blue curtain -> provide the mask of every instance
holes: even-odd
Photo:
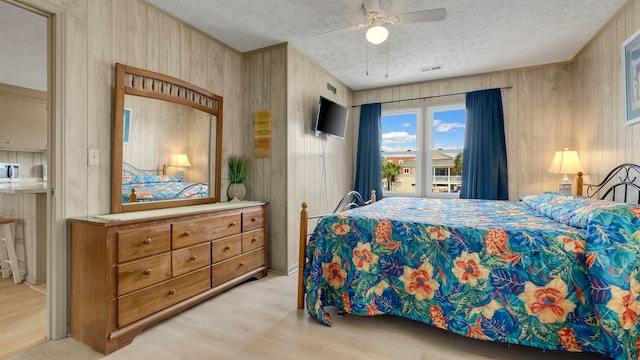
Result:
[[[370,191],[375,189],[377,199],[382,199],[382,190],[381,147],[381,103],[361,105],[358,138],[356,168],[354,190],[358,191],[363,197],[365,201],[370,200]]]
[[[504,119],[500,88],[466,93],[466,111],[467,115],[463,156],[462,176],[460,198],[477,199],[508,200],[508,184],[506,146],[504,131]]]

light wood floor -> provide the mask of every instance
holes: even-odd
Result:
[[[401,318],[380,316],[367,318],[351,316],[338,316],[333,310],[334,327],[325,327],[310,318],[307,313],[296,309],[296,276],[283,276],[270,274],[266,278],[243,284],[145,330],[135,338],[132,344],[106,357],[72,338],[46,342],[9,358],[12,359],[62,359],[66,360],[83,359],[294,359],[318,359],[327,360],[350,359],[417,359],[441,360],[460,359],[479,360],[483,359],[554,360],[570,360],[607,359],[597,354],[582,354],[547,351],[532,348],[472,340],[440,330],[436,328]]]
[[[30,347],[47,341],[46,336],[47,327],[46,324],[46,294],[41,290],[33,288],[25,284],[14,284],[12,278],[4,279],[0,277],[0,359],[6,358],[8,355],[16,353]]]

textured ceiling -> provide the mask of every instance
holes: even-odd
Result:
[[[0,83],[14,85],[43,91],[47,91],[47,36],[47,22],[46,18],[15,6],[0,1],[0,50]]]
[[[447,15],[444,21],[415,24],[387,25],[390,35],[386,42],[379,46],[368,45],[364,37],[365,29],[339,33],[326,32],[362,23],[364,19],[362,0],[144,0],[150,4],[188,23],[237,50],[243,52],[285,42],[290,44],[354,90],[458,76],[570,60],[603,25],[625,4],[627,0],[379,0],[380,7],[393,15],[437,8],[446,8]],[[0,82],[46,90],[46,22],[44,18],[0,1]],[[421,70],[440,66],[441,70]]]
[[[379,0],[380,8],[393,15],[437,8],[446,8],[447,15],[444,21],[413,24],[387,25],[391,36],[383,45],[368,46],[364,37],[365,29],[339,33],[321,33],[362,23],[364,19],[362,0],[151,0],[145,1],[198,28],[239,51],[244,52],[283,42],[287,42],[350,87],[355,90],[501,70],[570,60],[624,4],[626,0]],[[425,71],[421,69],[439,66],[441,70]]]

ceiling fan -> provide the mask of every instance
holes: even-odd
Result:
[[[398,25],[403,24],[427,22],[444,20],[447,11],[443,8],[411,12],[402,14],[392,15],[388,12],[380,8],[379,0],[363,0],[363,8],[365,13],[364,18],[364,23],[359,24],[336,30],[329,31],[328,33],[339,32],[361,29],[369,27],[365,35],[366,39],[371,43],[375,45],[383,43],[388,37],[388,29],[382,25],[389,24]]]

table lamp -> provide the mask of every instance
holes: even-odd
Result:
[[[177,177],[181,179],[182,180],[184,180],[185,174],[184,168],[186,167],[190,167],[191,165],[188,158],[186,154],[178,154],[176,155],[175,155],[173,160],[174,160],[171,166],[178,167]]]
[[[581,164],[577,151],[566,148],[564,150],[556,152],[548,171],[549,173],[558,174],[562,174],[563,176],[560,183],[559,189],[559,193],[568,195],[572,194],[572,185],[567,175],[570,174],[577,174],[576,183],[577,181],[577,195],[582,195],[582,184],[583,180],[582,177],[584,170]]]

